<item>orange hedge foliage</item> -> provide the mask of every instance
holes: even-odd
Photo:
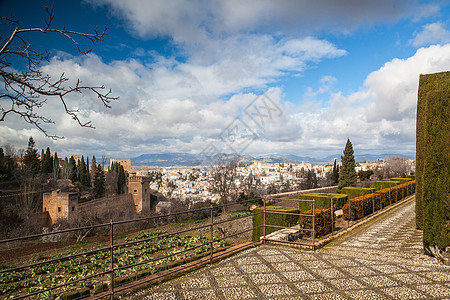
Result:
[[[317,208],[315,211],[315,237],[319,237],[324,236],[331,232],[332,228],[331,209]],[[312,217],[302,217],[300,223],[303,228],[308,229],[312,228]],[[303,233],[307,236],[311,236],[310,232],[306,231]],[[312,214],[312,210],[307,211],[303,214]]]
[[[343,210],[343,218],[346,220],[355,220],[359,219],[376,211],[400,200],[407,197],[415,192],[415,181],[410,181],[390,188],[386,188],[373,193],[351,199],[344,205]]]

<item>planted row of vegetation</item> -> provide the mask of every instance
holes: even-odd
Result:
[[[267,206],[265,216],[261,207],[254,210],[260,214],[253,215],[253,241],[257,240],[264,235],[264,217],[266,227],[265,231],[266,235],[276,231],[280,230],[280,227],[291,227],[299,223],[301,229],[307,229],[302,232],[303,236],[307,237],[311,236],[310,231],[314,227],[315,237],[322,237],[332,232],[336,218],[333,217],[336,210],[342,209],[344,220],[349,220],[354,221],[360,219],[415,193],[415,182],[411,176],[407,178],[393,178],[389,181],[381,181],[375,182],[375,188],[346,187],[342,188],[341,194],[333,194],[317,193],[303,194],[299,196],[298,209],[294,208],[271,206]],[[312,218],[313,213],[311,200],[314,200],[315,211],[314,212],[314,225],[313,227]]]
[[[395,186],[381,189],[375,192],[350,199],[343,207],[343,218],[346,220],[352,220],[352,221],[360,219],[385,207],[397,202],[402,199],[410,195],[415,193],[415,182],[408,179],[404,184],[399,181],[387,181],[390,183],[395,183]]]
[[[0,298],[7,299],[40,291],[44,292],[34,296],[32,299],[51,297],[58,295],[63,299],[73,299],[96,294],[109,289],[111,282],[110,272],[111,268],[111,252],[108,246],[89,250],[82,248],[75,250],[69,250],[49,257],[39,256],[33,257],[31,262],[35,266],[19,269],[12,265],[0,265]],[[145,231],[122,240],[118,245],[113,247],[114,287],[126,283],[199,258],[208,255],[210,251],[210,239],[204,235],[203,230],[209,230],[209,228],[202,228],[189,233],[179,234],[171,234],[158,230]],[[229,244],[227,240],[219,238],[220,233],[215,229],[213,239],[213,248],[217,251],[226,248]],[[52,290],[44,291],[49,288],[58,286],[70,282],[74,282],[69,285]]]

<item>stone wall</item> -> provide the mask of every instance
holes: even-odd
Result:
[[[110,165],[115,162],[121,164],[126,172],[130,173],[131,171],[131,159],[129,159],[111,158],[110,161]]]
[[[135,205],[133,198],[131,194],[122,194],[124,195],[110,196],[106,197],[97,199],[82,203],[78,205],[78,216],[87,215],[94,216],[106,222],[110,220],[116,221],[136,218],[137,216]]]

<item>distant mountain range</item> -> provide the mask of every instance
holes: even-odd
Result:
[[[159,166],[163,167],[186,166],[191,167],[208,164],[210,163],[210,161],[198,155],[186,153],[165,153],[163,154],[143,154],[135,158],[131,158],[131,162],[133,166]],[[305,156],[272,154],[253,156],[247,154],[242,156],[231,154],[220,154],[220,158],[227,161],[234,160],[244,163],[250,163],[256,160],[265,163],[300,163],[302,161],[315,164],[332,164],[336,158],[338,163],[341,159],[341,154],[332,155],[322,158],[314,158]],[[373,161],[387,157],[402,154],[369,154],[355,155],[356,162]],[[411,158],[414,156],[405,155]]]

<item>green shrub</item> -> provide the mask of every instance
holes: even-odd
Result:
[[[360,196],[373,193],[375,190],[374,188],[370,188],[352,187],[343,187],[341,191],[342,194],[347,194],[349,199],[355,198]]]
[[[410,178],[411,180],[415,180],[415,175],[406,175],[406,178]]]
[[[299,215],[286,215],[271,213],[269,212],[278,212],[293,213],[298,214],[300,210],[293,208],[284,207],[276,206],[266,206],[266,225],[272,225],[288,227],[298,224]],[[260,237],[264,235],[264,227],[253,229],[252,238],[253,241],[257,241]],[[253,216],[253,228],[263,225],[263,213]],[[280,230],[280,228],[266,226],[266,235],[276,231]],[[261,212],[265,209],[261,207],[256,209],[252,212],[256,213]]]
[[[376,191],[377,191],[388,188],[396,186],[401,183],[398,181],[377,181],[374,183],[374,187]]]
[[[315,199],[315,208],[331,208],[331,199],[333,199],[333,206],[334,210],[338,210],[342,208],[345,203],[347,202],[348,196],[343,194],[338,194],[316,193],[311,193],[307,194],[303,194],[299,195],[299,200],[311,200]],[[312,209],[312,205],[311,202],[299,201],[299,211],[304,212]]]
[[[326,235],[332,231],[331,209],[317,208],[319,209],[315,209],[315,217],[314,221],[315,227],[315,237],[322,237]],[[306,229],[312,229],[312,217],[303,217],[300,222],[301,226]],[[305,231],[302,233],[306,236],[311,236],[311,233],[309,231]],[[312,214],[312,208],[308,211],[303,212],[306,214]]]

